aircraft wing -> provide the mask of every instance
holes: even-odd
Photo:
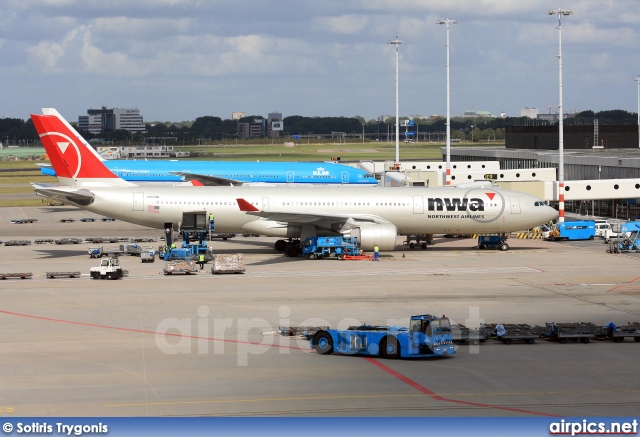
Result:
[[[94,195],[90,190],[78,188],[69,189],[65,189],[59,186],[44,184],[31,183],[37,195],[48,198],[85,206],[93,203]]]
[[[238,186],[245,185],[245,182],[231,179],[227,178],[192,173],[174,172],[170,173],[184,177],[185,181],[189,182],[195,180],[199,181],[202,185],[207,186]]]
[[[260,210],[249,202],[244,199],[238,197],[237,201],[241,211],[243,211],[250,215],[258,216],[266,219],[270,221],[283,222],[291,224],[313,224],[322,227],[335,227],[336,224],[343,224],[348,223],[352,225],[359,223],[380,224],[392,224],[387,220],[379,216],[368,214],[318,214],[302,212],[286,212],[270,210]]]

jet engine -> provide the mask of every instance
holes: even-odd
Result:
[[[353,228],[349,231],[351,237],[356,237],[360,241],[361,249],[371,251],[376,244],[381,251],[394,250],[396,245],[397,229],[395,225],[391,224],[372,224]]]

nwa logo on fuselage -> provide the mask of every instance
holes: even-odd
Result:
[[[479,198],[427,198],[427,210],[430,211],[485,211],[485,205],[483,200]]]
[[[330,172],[326,170],[322,167],[318,167],[317,170],[314,170],[313,173],[314,176],[329,176],[330,174]]]

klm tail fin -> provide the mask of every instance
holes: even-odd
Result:
[[[73,186],[134,186],[136,185],[125,181],[114,174],[77,138],[75,130],[72,132],[65,124],[60,117],[53,115],[42,115],[32,114],[31,118],[43,144],[58,178],[61,184]]]

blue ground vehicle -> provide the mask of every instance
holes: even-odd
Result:
[[[573,221],[557,223],[554,230],[549,233],[549,239],[558,240],[586,240],[595,238],[595,222],[591,220],[587,221]]]
[[[609,243],[610,247],[609,252],[613,253],[632,252],[640,252],[640,221],[630,221],[632,222],[621,223],[620,229],[615,238],[609,238]]]
[[[198,261],[201,254],[205,256],[205,262],[209,262],[212,258],[206,243],[206,231],[200,231],[196,233],[187,231],[183,231],[184,234],[182,247],[167,247],[161,251],[160,258],[166,261],[182,260],[187,261],[191,260]],[[193,241],[192,240],[194,234],[198,235],[197,240]]]
[[[310,237],[305,240],[302,245],[302,256],[309,259],[321,259],[333,256],[339,259],[343,259],[345,255],[352,256],[360,255],[360,247],[356,239],[349,237]]]
[[[180,230],[183,236],[183,242],[182,247],[178,247],[174,244],[173,235],[173,229],[169,226],[165,227],[165,246],[161,247],[159,257],[165,261],[199,261],[200,255],[204,255],[205,262],[211,261],[212,257],[206,242],[208,232],[213,232],[215,228],[213,220],[207,220],[205,212],[200,211],[183,213],[183,218]]]
[[[416,358],[449,355],[455,353],[450,322],[448,318],[429,315],[415,315],[410,317],[410,327],[394,326],[373,326],[369,325],[353,326],[346,330],[322,329],[309,336],[311,348],[322,354],[340,353],[345,354],[354,354],[370,356],[381,356],[385,358]]]
[[[506,242],[506,236],[502,235],[480,235],[478,238],[478,249],[498,249],[501,251],[506,251],[510,248]]]

